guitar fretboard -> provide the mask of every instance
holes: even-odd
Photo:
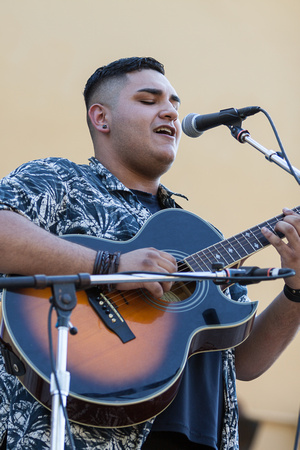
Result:
[[[191,255],[185,258],[186,263],[191,267],[193,271],[210,271],[212,268],[212,264],[219,263],[223,264],[224,267],[228,267],[234,265],[243,259],[257,252],[267,246],[270,245],[268,240],[262,235],[261,230],[265,226],[282,239],[283,236],[276,232],[274,228],[277,223],[283,219],[284,215],[282,214],[244,231],[226,240],[223,240],[217,243]],[[293,209],[294,212],[300,213],[300,206]]]

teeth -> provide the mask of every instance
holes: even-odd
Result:
[[[167,134],[172,136],[173,134],[171,130],[169,128],[165,127],[159,127],[156,131],[156,133],[167,133]]]

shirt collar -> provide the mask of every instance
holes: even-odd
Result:
[[[129,189],[116,177],[104,166],[94,157],[90,157],[92,158],[89,158],[90,164],[91,169],[99,175],[104,186],[110,191],[115,191],[119,190],[124,191],[129,191]]]
[[[103,185],[110,191],[123,191],[132,192],[125,185],[94,157],[89,158],[90,164],[91,169],[98,174],[101,178]],[[181,194],[173,192],[166,188],[164,185],[160,184],[158,190],[158,197],[159,201],[163,206],[168,207],[175,207],[175,201],[171,198],[173,195],[181,197],[187,200],[189,199]]]

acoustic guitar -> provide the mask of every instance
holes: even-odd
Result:
[[[175,282],[171,291],[160,298],[154,298],[147,290],[115,291],[104,294],[97,288],[77,292],[77,305],[72,314],[71,321],[78,329],[78,335],[68,337],[68,370],[71,375],[70,391],[67,403],[67,409],[70,420],[86,425],[100,427],[121,427],[140,423],[162,412],[176,396],[184,368],[189,357],[201,352],[221,350],[237,346],[247,338],[251,330],[257,308],[257,302],[240,303],[232,300],[223,294],[219,286],[210,281],[205,280],[200,282]],[[93,249],[125,252],[144,247],[152,247],[172,253],[178,261],[179,271],[209,271],[215,262],[223,263],[226,268],[232,266],[270,244],[259,231],[265,225],[273,231],[275,224],[284,216],[278,216],[228,239],[224,240],[216,229],[195,215],[180,209],[169,209],[157,213],[150,218],[133,239],[124,242],[112,241],[84,235],[67,235],[62,238]],[[6,290],[3,295],[3,316],[1,337],[8,345],[20,363],[13,365],[22,384],[42,404],[51,410],[50,379],[51,370],[48,345],[47,319],[51,294],[50,287],[42,290],[28,288],[15,290]],[[57,334],[53,318],[52,327],[55,341]]]

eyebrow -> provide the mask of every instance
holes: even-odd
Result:
[[[140,89],[136,92],[146,92],[154,95],[159,96],[163,95],[163,91],[159,89],[153,88],[144,88]],[[173,94],[170,96],[171,100],[172,100],[179,103],[179,104],[181,103],[180,99],[177,95]]]

